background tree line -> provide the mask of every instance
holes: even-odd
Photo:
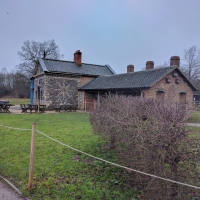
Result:
[[[17,52],[18,55],[20,59],[21,63],[15,67],[17,69],[13,71],[15,72],[9,72],[4,68],[0,69],[0,97],[9,96],[23,98],[29,98],[30,94],[30,87],[31,77],[33,76],[35,67],[38,63],[38,59],[42,58],[55,59],[59,59],[63,57],[63,54],[60,53],[60,49],[59,48],[56,44],[54,40],[51,40],[42,42],[38,42],[26,40],[23,44],[20,51]]]
[[[10,72],[7,71],[6,68],[2,68],[0,71],[0,97],[9,96],[21,98],[29,98],[30,92],[29,87],[30,89],[30,80],[26,78],[26,76],[18,71]]]

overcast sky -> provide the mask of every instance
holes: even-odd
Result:
[[[99,64],[103,65],[108,64],[118,73],[125,73],[128,64],[133,64],[136,72],[145,67],[146,61],[150,60],[154,61],[155,65],[160,65],[169,60],[171,56],[177,55],[183,58],[184,50],[193,45],[200,46],[200,0],[0,0],[0,69],[4,67],[9,70],[14,69],[16,65],[20,63],[17,53],[21,48],[25,40],[41,42],[54,39],[60,50],[64,55],[64,60],[73,61],[73,55],[76,50],[81,50],[83,63]]]

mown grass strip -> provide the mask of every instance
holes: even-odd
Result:
[[[34,163],[34,189],[30,192],[27,191],[29,160],[30,149],[31,131],[23,131],[7,129],[0,127],[0,173],[7,178],[19,188],[24,194],[32,199],[119,199],[135,199],[138,193],[130,185],[126,174],[120,169],[82,155],[64,147],[46,138],[39,134],[36,135],[35,158]],[[59,114],[18,115],[6,114],[0,115],[0,123],[8,126],[31,129],[32,122],[37,122],[37,129],[62,142],[93,155],[104,158],[109,158],[109,161],[118,162],[114,152],[101,151],[100,147],[103,143],[97,136],[93,134],[88,118],[88,114],[82,113],[61,113]]]
[[[192,117],[189,118],[187,122],[190,123],[200,123],[200,111],[193,111]]]
[[[4,97],[5,98],[0,98],[0,100],[7,100],[12,104],[18,105],[23,104],[30,104],[30,99],[26,98],[18,98]]]

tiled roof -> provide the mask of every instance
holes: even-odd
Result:
[[[200,95],[200,91],[196,91],[195,90],[194,95]]]
[[[44,59],[40,59],[39,61],[42,68],[45,72],[58,73],[65,73],[70,74],[85,75],[100,76],[111,75],[116,74],[109,65],[96,65],[83,63],[81,64],[83,65],[79,66],[74,62],[58,60]]]
[[[196,89],[175,65],[170,67],[166,67],[164,68],[154,69],[136,72],[122,74],[109,76],[101,76],[91,81],[80,88],[80,89],[87,90],[100,90],[121,89],[129,89],[133,88],[136,89],[143,88],[147,88],[151,87],[165,76],[174,70],[177,69],[183,76],[191,85],[192,88],[196,90]]]

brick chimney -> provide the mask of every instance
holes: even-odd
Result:
[[[146,70],[154,69],[154,62],[152,61],[147,61],[146,64]]]
[[[134,72],[134,65],[131,65],[131,64],[127,66],[127,73]]]
[[[176,65],[178,68],[180,65],[180,57],[178,56],[172,56],[170,59],[170,66],[172,66]]]
[[[82,52],[81,54],[80,50],[77,50],[74,54],[74,61],[77,65],[81,66],[81,62]]]

